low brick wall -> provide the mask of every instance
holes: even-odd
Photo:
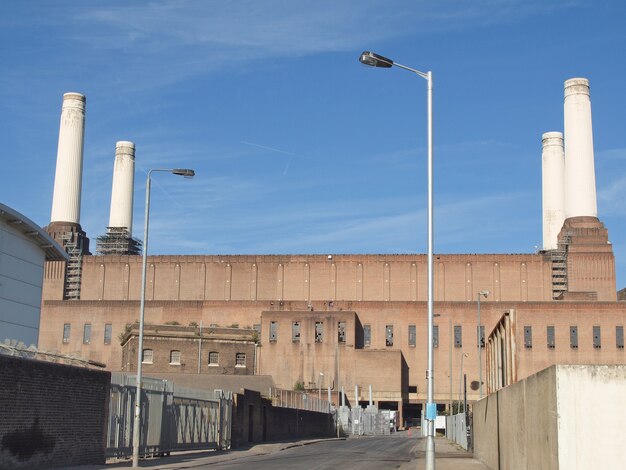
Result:
[[[15,357],[0,355],[0,468],[5,469],[66,467],[72,465],[105,463],[105,452],[108,404],[110,385],[110,372]]]

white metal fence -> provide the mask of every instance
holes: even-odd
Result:
[[[446,416],[446,438],[458,444],[462,447],[467,450],[469,449],[469,430],[467,424],[467,418],[465,412],[450,416]]]
[[[277,407],[290,408],[326,413],[331,413],[331,405],[327,400],[316,397],[300,391],[285,390],[274,388],[270,388],[268,397],[271,401],[273,406]]]
[[[230,448],[231,436],[232,395],[218,390],[211,392],[180,388],[168,381],[144,378],[142,382],[140,455],[163,455],[175,450]],[[109,420],[107,450],[107,457],[126,457],[132,454],[132,442],[135,398],[136,392],[134,375],[112,374],[111,392],[109,406]]]

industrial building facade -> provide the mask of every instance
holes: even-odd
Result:
[[[147,261],[146,322],[154,326],[170,323],[253,329],[257,332],[253,371],[271,376],[279,388],[345,389],[352,404],[362,399],[361,392],[372,386],[374,400],[382,407],[400,410],[405,417],[415,417],[426,399],[427,309],[427,261],[425,255],[330,255],[192,256],[149,256]],[[485,366],[486,354],[478,346],[499,324],[507,312],[514,312],[524,325],[514,333],[518,344],[531,338],[531,346],[519,351],[515,381],[556,362],[623,363],[626,358],[618,336],[626,321],[626,304],[616,301],[615,261],[607,230],[597,215],[589,85],[585,78],[565,81],[564,131],[544,133],[542,140],[544,249],[532,254],[439,254],[434,258],[435,366],[435,400],[441,408],[459,398],[464,375],[468,377],[470,401],[479,398],[479,357]],[[126,368],[118,335],[138,320],[142,270],[137,241],[132,240],[132,193],[135,145],[125,140],[117,143],[109,233],[126,239],[135,251],[120,252],[117,238],[99,251],[104,256],[89,256],[88,241],[79,224],[81,163],[77,164],[75,151],[82,148],[81,120],[84,116],[84,96],[72,93],[64,95],[57,167],[75,169],[56,176],[62,190],[56,185],[49,233],[70,251],[70,262],[47,262],[44,284],[40,346],[106,363],[113,372]],[[579,351],[563,350],[571,327],[578,331]],[[202,348],[199,355],[199,374],[209,370],[211,351]],[[477,299],[488,291],[482,303],[480,330]],[[483,367],[482,383],[494,370]],[[599,330],[602,346],[596,347]]]

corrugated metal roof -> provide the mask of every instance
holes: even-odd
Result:
[[[0,218],[28,237],[45,252],[46,261],[65,261],[69,259],[68,255],[62,247],[48,234],[34,222],[15,210],[1,203],[0,204]]]

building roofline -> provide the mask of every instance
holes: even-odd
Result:
[[[48,234],[39,226],[34,222],[19,212],[9,207],[4,204],[0,203],[0,219],[5,221],[30,239],[44,251],[45,255],[46,261],[66,261],[70,258],[63,248]]]

